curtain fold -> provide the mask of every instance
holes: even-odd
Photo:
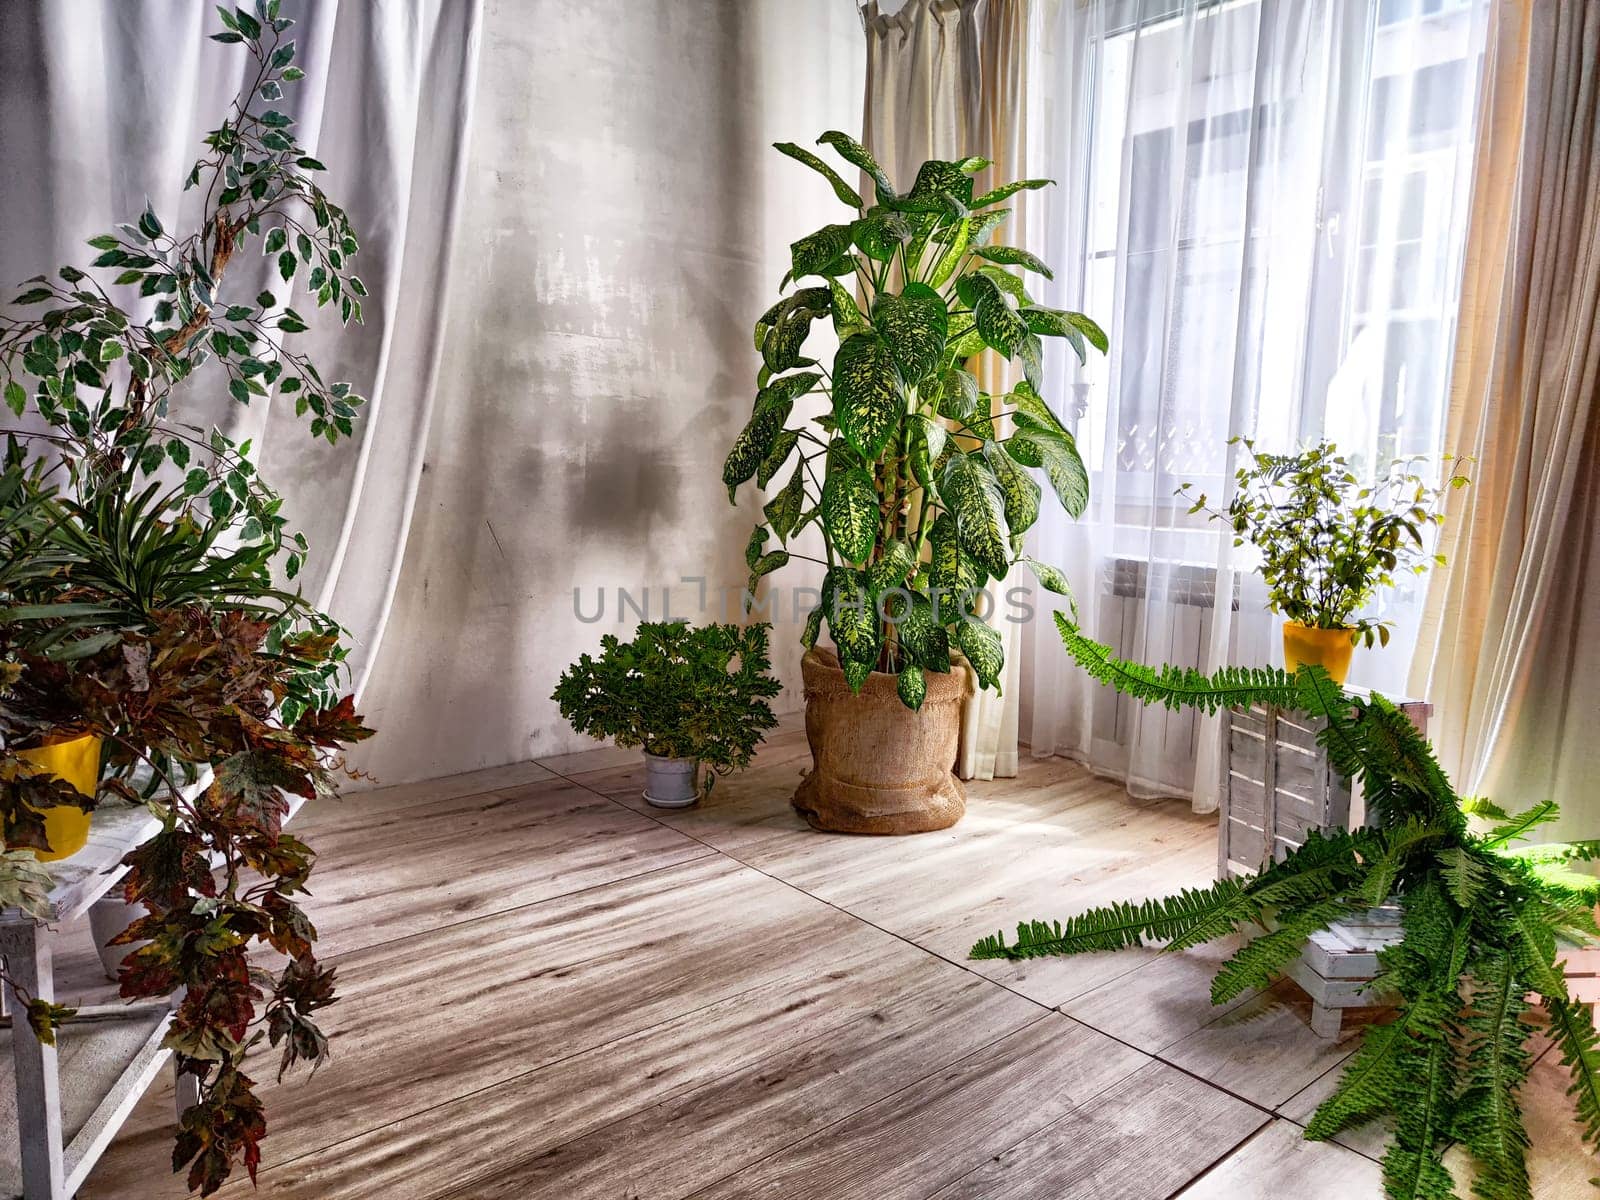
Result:
[[[352,679],[359,693],[370,672],[390,606],[422,464],[445,307],[444,289],[469,124],[481,10],[480,0],[407,0],[379,5],[333,0],[284,0],[305,78],[276,105],[294,118],[301,143],[329,165],[325,188],[348,210],[362,242],[356,266],[369,290],[362,326],[340,327],[335,317],[304,303],[312,328],[294,341],[332,379],[346,380],[369,399],[352,439],[333,447],[311,440],[301,419],[277,398],[241,408],[204,369],[181,392],[179,419],[252,440],[260,473],[283,495],[290,525],[305,532],[312,548],[299,586],[350,630]],[[0,212],[7,214],[0,250],[0,278],[7,283],[87,256],[84,240],[140,213],[148,198],[170,229],[194,223],[199,196],[181,189],[207,130],[220,124],[243,79],[244,55],[206,39],[217,27],[214,9],[184,0],[82,0],[69,6],[44,0],[14,0],[0,8],[0,40],[6,47],[7,69],[0,73]],[[222,287],[242,296],[283,285],[258,252],[235,259]]]
[[[901,190],[907,189],[922,161],[980,155],[993,163],[975,179],[977,192],[1029,174],[1027,161],[1031,39],[1036,33],[1036,7],[1031,0],[911,0],[889,15],[876,2],[866,5],[862,13],[868,47],[863,141]],[[1010,581],[990,584],[989,622],[1000,635],[1006,663],[998,692],[976,688],[964,707],[957,773],[964,779],[989,779],[1016,775],[1021,657],[1017,623],[1008,619],[1004,596]],[[975,374],[984,392],[1003,395],[1013,382],[1013,368],[990,351],[979,357]],[[1007,243],[1029,247],[1028,200],[1025,192],[1012,203],[1014,212],[1001,234]]]
[[[1593,786],[1600,762],[1593,726],[1600,713],[1600,463],[1600,138],[1600,4],[1596,0],[1502,1],[1496,5],[1488,62],[1459,341],[1450,403],[1447,445],[1477,458],[1473,485],[1452,495],[1442,546],[1450,564],[1432,580],[1412,681],[1434,701],[1433,737],[1443,763],[1465,793],[1486,792],[1514,805],[1552,798],[1564,806],[1553,836],[1593,837],[1600,811]]]
[[[1372,0],[1054,0],[1038,66],[1059,89],[1039,129],[1033,169],[1064,184],[1046,195],[1044,258],[1060,267],[1045,302],[1086,312],[1108,328],[1112,350],[1081,369],[1061,346],[1047,346],[1047,378],[1076,380],[1071,395],[1050,397],[1072,419],[1091,478],[1091,508],[1079,522],[1048,510],[1030,535],[1033,554],[1064,569],[1076,592],[1079,626],[1126,657],[1213,670],[1227,663],[1282,662],[1278,626],[1246,550],[1174,494],[1186,482],[1223,507],[1245,437],[1272,451],[1329,436],[1367,473],[1401,455],[1438,455],[1467,204],[1477,80],[1487,0],[1435,12],[1421,4]],[[1036,754],[1070,754],[1142,796],[1188,797],[1198,812],[1216,808],[1223,778],[1218,721],[1143,707],[1100,688],[1065,658],[1048,620],[1028,629],[1022,735]],[[1423,589],[1410,581],[1379,597],[1373,612],[1397,623],[1394,647],[1360,654],[1352,682],[1401,691]]]

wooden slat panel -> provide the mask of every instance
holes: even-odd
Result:
[[[1299,1126],[1278,1119],[1228,1155],[1199,1180],[1176,1194],[1175,1200],[1297,1200],[1375,1200],[1383,1194],[1381,1168],[1371,1160],[1335,1144],[1306,1142]]]

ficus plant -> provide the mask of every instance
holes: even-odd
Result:
[[[612,740],[621,747],[639,746],[652,755],[696,760],[713,770],[706,782],[708,792],[717,777],[745,768],[764,734],[778,724],[768,701],[782,689],[770,673],[769,624],[692,626],[682,621],[642,622],[628,643],[611,634],[603,636],[599,658],[585,653],[562,674],[552,696],[564,717],[577,731]]]
[[[1552,1041],[1571,1077],[1569,1096],[1586,1142],[1600,1148],[1600,1045],[1590,1011],[1569,992],[1559,949],[1594,943],[1600,880],[1575,868],[1600,858],[1600,841],[1528,844],[1528,835],[1559,815],[1551,800],[1514,813],[1486,800],[1460,798],[1417,729],[1388,699],[1348,695],[1315,665],[1291,674],[1275,669],[1227,668],[1215,674],[1122,661],[1057,614],[1067,651],[1091,676],[1140,701],[1209,712],[1265,704],[1315,718],[1331,766],[1363,788],[1369,815],[1368,828],[1312,830],[1304,844],[1258,875],[1145,901],[1111,904],[1058,921],[1024,921],[1012,941],[999,933],[977,942],[971,957],[1017,959],[1151,946],[1177,952],[1242,931],[1248,939],[1218,970],[1210,994],[1218,1005],[1270,984],[1299,956],[1309,937],[1332,923],[1390,903],[1401,908],[1403,939],[1378,953],[1380,973],[1372,986],[1393,1003],[1393,1019],[1367,1027],[1336,1088],[1307,1124],[1306,1137],[1317,1141],[1375,1120],[1391,1129],[1382,1176],[1390,1200],[1451,1200],[1457,1193],[1443,1153],[1459,1142],[1472,1166],[1472,1194],[1482,1200],[1529,1200],[1528,1140],[1520,1097],[1543,1037]]]
[[[316,931],[301,905],[315,853],[282,828],[292,798],[330,794],[343,768],[341,748],[370,735],[343,689],[341,630],[291,589],[308,548],[251,462],[249,445],[183,419],[183,401],[199,389],[224,390],[241,405],[273,396],[307,419],[310,434],[334,442],[352,433],[361,401],[346,382],[328,382],[291,340],[308,327],[295,298],[359,322],[365,287],[352,270],[359,243],[347,217],[315,179],[324,166],[297,142],[293,118],[277,104],[302,74],[277,0],[224,9],[214,40],[248,55],[247,83],[186,180],[203,210],[194,233],[172,234],[155,209],[90,241],[97,258],[28,280],[0,317],[0,393],[14,415],[0,481],[0,808],[0,903],[46,916],[50,874],[27,850],[44,846],[43,808],[117,801],[145,805],[160,821],[159,833],[126,855],[121,895],[146,911],[126,933],[118,984],[125,998],[179,997],[165,1043],[198,1084],[199,1101],[182,1114],[172,1163],[202,1195],[217,1191],[239,1163],[254,1177],[268,1123],[247,1066],[256,1051],[275,1046],[281,1071],[327,1053],[316,1015],[335,1000],[333,971],[315,958]],[[103,776],[96,796],[84,796],[16,752],[85,733],[104,739]],[[276,290],[236,296],[230,265],[251,249],[267,254],[281,283]],[[33,1030],[48,1041],[73,1010],[25,997]],[[251,961],[258,948],[280,957],[271,972]]]
[[[983,158],[924,162],[907,192],[900,193],[867,149],[834,130],[818,139],[872,180],[871,204],[819,157],[791,142],[776,149],[822,174],[852,215],[795,241],[781,290],[790,289],[754,325],[761,361],[752,413],[725,460],[723,475],[732,502],[740,485],[785,480],[769,498],[746,550],[751,584],[800,555],[790,547],[798,534],[815,523],[821,531],[827,570],[820,604],[810,613],[802,638],[813,647],[826,624],[850,687],[858,691],[873,670],[894,673],[902,702],[918,709],[926,695],[925,671],[949,672],[955,650],[967,657],[983,687],[997,687],[1004,661],[999,635],[980,618],[983,587],[1023,561],[1048,591],[1069,594],[1062,571],[1022,555],[1023,537],[1039,515],[1042,489],[1032,472],[1041,468],[1056,499],[1075,517],[1087,506],[1088,479],[1073,438],[1044,397],[1042,338],[1063,337],[1083,361],[1090,346],[1105,352],[1106,334],[1087,316],[1040,305],[1030,296],[1022,272],[1051,277],[1050,269],[1031,253],[994,240],[1009,215],[1006,199],[1051,182],[1040,178],[1011,182],[974,196],[974,175],[991,165]],[[968,360],[987,351],[1022,362],[1024,378],[1002,396],[983,392]],[[806,343],[817,321],[827,321],[839,343],[830,366],[806,355]],[[826,411],[808,422],[789,423],[798,403],[822,396]]]
[[[1392,586],[1397,573],[1423,574],[1431,563],[1444,564],[1444,555],[1429,553],[1426,531],[1443,523],[1442,489],[1423,478],[1421,458],[1394,460],[1373,481],[1366,481],[1329,440],[1284,454],[1260,451],[1251,439],[1234,438],[1249,458],[1236,472],[1233,493],[1224,509],[1214,509],[1193,484],[1185,483],[1177,493],[1191,499],[1190,513],[1202,513],[1231,527],[1234,546],[1250,545],[1258,552],[1270,608],[1292,621],[1312,628],[1348,629],[1367,646],[1389,643],[1389,623],[1360,613],[1380,588]],[[1448,487],[1465,487],[1469,479],[1458,470],[1460,459],[1448,462]]]

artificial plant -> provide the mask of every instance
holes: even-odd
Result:
[[[281,1068],[327,1053],[314,1014],[334,1000],[333,973],[314,957],[315,930],[299,903],[315,856],[281,828],[289,794],[309,797],[332,789],[342,747],[369,734],[338,687],[343,653],[335,625],[273,579],[296,576],[308,548],[249,459],[249,446],[180,419],[184,391],[215,386],[241,403],[276,393],[330,443],[351,432],[360,399],[346,383],[329,383],[286,339],[307,327],[292,301],[296,288],[358,322],[365,288],[350,268],[359,246],[346,216],[314,180],[324,166],[297,143],[293,119],[275,103],[301,75],[277,0],[256,0],[252,7],[222,8],[217,42],[244,47],[248,81],[187,178],[201,209],[197,232],[175,236],[150,206],[135,222],[89,240],[99,254],[86,270],[71,266],[29,280],[0,319],[0,393],[15,415],[0,492],[0,808],[7,850],[0,862],[0,901],[42,915],[49,879],[23,850],[44,836],[35,808],[95,803],[17,758],[14,751],[47,739],[91,733],[107,742],[101,795],[146,804],[161,821],[160,833],[127,855],[122,895],[147,910],[122,940],[145,942],[124,959],[118,978],[126,998],[183,993],[165,1042],[199,1085],[199,1102],[183,1113],[173,1163],[203,1195],[218,1189],[239,1161],[254,1175],[267,1125],[245,1059],[263,1039],[281,1050]],[[272,259],[283,290],[239,298],[223,291],[231,262],[254,245]],[[28,1017],[45,1040],[72,1011],[34,1001]],[[274,974],[252,967],[247,954],[258,943],[288,959]]]
[[[782,687],[770,674],[769,624],[692,626],[683,622],[646,622],[639,625],[632,641],[624,643],[615,634],[604,635],[599,659],[584,653],[561,677],[553,694],[562,715],[579,732],[610,738],[623,747],[639,746],[652,755],[696,760],[712,768],[707,791],[717,777],[745,768],[763,735],[778,723],[768,702]]]
[[[1000,204],[1018,192],[1048,185],[1042,178],[1011,182],[975,197],[973,175],[990,165],[984,158],[925,162],[903,195],[864,146],[836,130],[819,138],[873,180],[871,205],[822,160],[794,143],[778,143],[776,149],[821,173],[853,215],[792,243],[791,266],[779,289],[798,284],[756,321],[754,342],[762,357],[752,414],[726,459],[722,476],[731,496],[752,477],[762,489],[786,472],[786,481],[770,498],[746,548],[751,584],[800,555],[788,546],[813,521],[821,528],[827,569],[820,604],[809,614],[803,641],[813,647],[826,621],[848,683],[857,692],[872,670],[895,673],[902,702],[918,709],[927,691],[923,671],[949,672],[953,645],[966,655],[983,686],[997,686],[1004,659],[999,635],[978,616],[984,583],[1005,578],[1013,563],[1027,562],[1044,588],[1066,595],[1062,572],[1021,555],[1022,537],[1040,513],[1041,489],[1030,470],[1041,467],[1064,509],[1077,517],[1087,504],[1087,477],[1073,438],[1043,397],[1042,336],[1065,338],[1082,361],[1090,344],[1104,352],[1106,336],[1089,317],[1036,304],[1014,267],[1050,278],[1050,269],[1030,252],[990,241],[1011,212]],[[1001,397],[984,393],[966,361],[987,350],[1023,363],[1025,379]],[[840,344],[829,368],[802,352],[815,321],[827,318]],[[824,414],[790,427],[795,405],[813,394],[825,398]]]
[[[1319,738],[1334,768],[1363,787],[1371,825],[1363,829],[1312,831],[1306,843],[1254,878],[1225,880],[1159,900],[1103,906],[1062,921],[1021,923],[1012,942],[999,933],[973,946],[974,958],[1021,958],[1154,945],[1180,951],[1249,927],[1257,933],[1218,970],[1210,994],[1218,1005],[1271,982],[1298,956],[1308,937],[1342,917],[1395,901],[1402,908],[1402,941],[1379,952],[1380,976],[1373,985],[1394,998],[1394,1020],[1367,1028],[1334,1093],[1317,1109],[1305,1136],[1319,1140],[1380,1117],[1393,1121],[1393,1134],[1382,1164],[1386,1193],[1394,1200],[1455,1196],[1442,1153],[1453,1142],[1463,1143],[1474,1169],[1473,1193],[1485,1200],[1529,1200],[1527,1141],[1518,1095],[1535,1055],[1529,1044],[1540,1033],[1526,997],[1537,993],[1547,1017],[1546,1027],[1572,1076],[1571,1097],[1587,1142],[1600,1145],[1600,1049],[1591,1015],[1569,995],[1557,948],[1597,937],[1594,913],[1600,881],[1572,869],[1572,863],[1600,858],[1600,842],[1518,845],[1532,830],[1556,817],[1558,808],[1548,799],[1514,815],[1485,800],[1461,800],[1412,723],[1383,696],[1351,697],[1314,666],[1291,675],[1276,669],[1228,668],[1208,677],[1190,669],[1154,668],[1119,660],[1057,615],[1067,650],[1093,677],[1140,701],[1206,711],[1265,704],[1297,711],[1324,723]],[[1490,827],[1476,832],[1468,818],[1483,818]]]
[[[1392,586],[1397,572],[1425,573],[1430,563],[1444,564],[1444,555],[1429,553],[1425,530],[1443,523],[1442,490],[1419,474],[1422,459],[1393,460],[1371,483],[1364,480],[1332,442],[1324,441],[1284,455],[1260,451],[1251,439],[1234,438],[1229,445],[1241,445],[1249,459],[1236,470],[1234,491],[1224,510],[1210,507],[1208,497],[1186,482],[1178,492],[1192,500],[1190,513],[1202,512],[1232,528],[1234,546],[1251,545],[1260,555],[1258,570],[1266,584],[1269,607],[1289,620],[1312,628],[1347,629],[1368,646],[1390,641],[1389,623],[1360,613],[1380,588]],[[1462,487],[1469,481],[1451,460],[1447,486]]]

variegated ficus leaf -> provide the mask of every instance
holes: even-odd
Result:
[[[954,517],[959,544],[973,560],[994,578],[1004,578],[1010,562],[1009,529],[1005,514],[1005,501],[995,477],[981,458],[972,454],[959,453],[950,457],[940,481],[940,495]]]
[[[944,300],[937,291],[923,283],[907,284],[900,294],[887,293],[879,296],[872,309],[872,320],[880,338],[890,351],[903,379],[912,382],[920,380],[938,364],[943,353],[948,329],[948,314]]]
[[[835,358],[833,374],[833,400],[840,431],[852,446],[869,462],[879,459],[897,431],[903,408],[900,374],[890,347],[875,334],[861,333],[850,338],[840,346]]]
[[[841,556],[851,563],[864,563],[873,550],[880,521],[879,497],[871,474],[862,467],[829,473],[823,484],[820,506],[823,524],[830,543]]]

